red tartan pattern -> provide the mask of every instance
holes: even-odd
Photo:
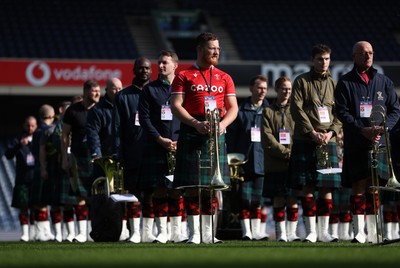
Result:
[[[316,201],[314,197],[302,197],[301,199],[303,211],[303,216],[309,217],[313,216],[316,216]]]
[[[154,204],[153,202],[143,202],[142,207],[142,214],[144,218],[153,218],[155,217],[155,213]]]
[[[67,209],[69,210],[64,210],[63,213],[63,220],[65,223],[70,222],[72,222],[74,219],[74,211],[71,209]]]
[[[213,215],[215,212],[217,204],[217,199],[215,196],[212,200],[212,205],[211,207],[211,202],[210,198],[205,196],[205,197],[202,198],[202,214],[205,215]]]
[[[246,209],[242,209],[240,212],[240,218],[241,220],[245,219],[249,219],[250,217],[250,211]]]
[[[383,221],[384,223],[388,223],[392,221],[393,213],[392,211],[387,211],[383,212]]]
[[[347,222],[351,222],[352,220],[352,218],[351,213],[350,213],[344,212],[346,213],[341,213],[339,214],[339,218],[340,222],[344,223]]]
[[[199,215],[200,213],[198,199],[198,197],[185,197],[184,200],[186,211],[188,216],[189,215]]]
[[[366,214],[369,215],[373,215],[375,214],[374,209],[374,198],[373,194],[369,193],[367,193],[365,194],[366,198]],[[377,195],[375,195],[375,205],[376,207],[375,211],[378,212],[379,204],[379,196]]]
[[[50,213],[51,219],[53,224],[61,222],[61,211],[59,210],[51,210]]]
[[[332,209],[332,199],[325,199],[319,198],[317,202],[317,216],[329,216]]]
[[[350,202],[353,214],[356,215],[363,215],[365,214],[366,206],[366,200],[365,195],[360,195],[362,196],[351,196],[350,198]]]
[[[287,220],[290,221],[297,221],[298,219],[298,208],[286,208]]]
[[[74,206],[75,210],[75,213],[77,221],[86,220],[87,220],[88,213],[87,208],[87,206],[85,205],[76,205],[78,206]]]
[[[261,222],[263,223],[267,221],[268,215],[264,213],[261,213]]]
[[[335,224],[339,222],[339,214],[336,213],[332,214],[331,212],[329,219],[329,224]]]
[[[169,216],[173,217],[176,216],[182,216],[183,211],[184,209],[183,205],[183,201],[180,197],[180,199],[176,199],[170,198],[168,200],[168,210]]]
[[[19,220],[21,225],[27,225],[29,222],[29,217],[27,213],[28,212],[22,212],[22,210],[19,214]]]
[[[281,222],[285,220],[285,207],[280,207],[272,209],[274,210],[273,214],[273,218],[275,222]]]
[[[154,216],[157,217],[164,217],[168,216],[168,199],[166,198],[153,198]]]
[[[393,212],[392,218],[392,222],[399,222],[399,213],[398,215],[399,211],[398,209],[397,212]]]
[[[47,221],[48,219],[48,210],[37,210],[35,213],[35,220],[38,221]]]
[[[140,218],[141,214],[141,206],[139,204],[131,203],[128,205],[127,206],[127,212],[128,218]]]

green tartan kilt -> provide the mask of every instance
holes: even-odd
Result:
[[[287,182],[288,178],[288,173],[289,172],[286,171],[282,172],[269,172],[265,174],[264,182],[263,187],[263,197],[287,196],[288,194]]]
[[[78,171],[78,179],[77,188],[75,193],[71,187],[72,194],[81,197],[87,197],[91,192],[91,191],[93,180],[92,176],[93,172],[93,165],[91,156],[89,154],[80,156],[75,155]]]
[[[170,185],[168,184],[169,180],[165,178],[168,173],[167,152],[162,146],[155,142],[148,142],[144,151],[142,163],[140,171],[140,180],[139,178],[140,189],[146,189],[160,187],[167,187]]]
[[[57,197],[56,184],[58,180],[59,174],[60,165],[58,161],[58,156],[52,157],[47,157],[48,176],[45,180],[41,178],[40,170],[39,166],[35,168],[35,173],[33,181],[30,201],[32,205],[51,205],[56,203]]]
[[[333,207],[338,207],[341,205],[346,205],[350,204],[351,188],[339,187],[341,188],[335,188],[332,192]]]
[[[400,192],[396,192],[390,191],[381,190],[380,193],[380,199],[382,204],[387,205],[392,205],[396,207],[397,206],[399,201],[400,201]],[[384,186],[383,184],[382,186]]]
[[[313,185],[317,187],[332,188],[337,188],[341,186],[341,174],[322,174],[317,171],[317,157],[315,152],[317,145],[313,142],[297,140],[293,144],[289,166],[289,175],[288,186],[295,189],[301,189],[305,185]],[[332,168],[338,168],[339,166],[337,154],[336,143],[330,142],[328,144],[328,153]]]
[[[77,205],[77,196],[73,194],[71,187],[71,183],[68,174],[63,171],[61,171],[59,179],[60,181],[59,183],[60,187],[58,193],[59,196],[58,201],[59,205]]]
[[[183,124],[181,124],[180,134],[178,140],[176,158],[176,166],[174,176],[173,188],[201,185],[206,187],[209,186],[215,170],[215,163],[210,171],[210,155],[208,145],[209,136],[199,134],[195,129],[190,128]],[[220,143],[219,150],[219,163],[221,176],[224,183],[230,186],[230,180],[229,169],[227,161],[225,139],[225,134],[219,136]],[[200,160],[199,157],[199,152],[200,154]]]
[[[371,150],[367,148],[356,149],[346,150],[346,147],[342,155],[344,156],[343,161],[342,184],[346,187],[351,187],[352,183],[366,178],[370,178],[372,174],[371,161]],[[380,184],[384,185],[389,177],[388,163],[387,162],[386,154],[382,146],[378,151],[376,157],[377,161],[376,170],[379,178],[382,182]]]
[[[30,205],[31,185],[32,187],[31,183],[19,183],[21,184],[16,184],[13,189],[13,194],[12,199],[11,206],[15,208],[28,208]]]

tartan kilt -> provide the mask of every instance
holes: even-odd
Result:
[[[42,182],[39,165],[36,165],[34,170],[34,174],[31,186],[31,188],[29,200],[30,206],[37,205],[41,205]]]
[[[140,175],[139,172],[141,171],[137,168],[124,168],[123,171],[124,189],[128,191],[130,194],[134,194],[137,198],[141,199],[140,187],[140,183],[139,179]]]
[[[67,173],[66,173],[62,170],[60,173],[59,179],[59,183],[60,187],[58,193],[59,197],[58,198],[58,204],[61,205],[77,205],[77,196],[72,194],[71,185],[70,179]]]
[[[140,180],[139,178],[140,189],[146,189],[160,187],[168,187],[168,181],[165,176],[168,175],[167,151],[163,147],[157,143],[153,142],[148,142],[145,149],[142,162],[140,173]]]
[[[379,190],[380,196],[381,204],[386,205],[391,205],[396,207],[397,206],[400,199],[400,193],[391,191]]]
[[[241,198],[245,200],[249,200],[256,201],[256,200],[260,201],[262,196],[263,187],[264,181],[264,176],[254,175],[252,176],[247,176],[247,180],[244,181],[241,185]]]
[[[345,148],[343,154],[343,164],[342,181],[342,185],[346,187],[351,187],[352,183],[366,178],[371,178],[372,173],[371,164],[371,152],[370,148],[353,149],[349,150]],[[386,154],[382,146],[378,151],[376,158],[377,158],[377,171],[379,179],[382,180],[382,186],[386,183],[383,181],[389,179],[389,172]]]
[[[176,166],[174,176],[173,188],[196,185],[209,186],[215,169],[215,165],[213,165],[213,170],[209,170],[210,156],[208,148],[209,135],[200,135],[196,130],[185,125],[181,124],[180,134],[178,139],[176,157]],[[225,138],[225,134],[219,136],[220,143],[219,152],[219,161],[221,176],[225,184],[230,185],[230,178],[229,169],[227,161]],[[200,180],[199,177],[199,168],[201,164],[200,173]],[[199,161],[198,150],[200,153],[200,163]]]
[[[265,174],[264,182],[263,187],[263,196],[266,197],[287,196],[288,194],[287,182],[288,180],[288,172],[286,171],[284,172],[269,172]]]
[[[344,205],[348,205],[350,204],[351,188],[339,187],[341,188],[337,188],[332,191],[332,195],[333,207],[335,207],[339,208],[339,206]]]
[[[32,205],[49,205],[53,204],[56,199],[56,184],[60,166],[58,160],[58,156],[54,155],[53,157],[47,157],[47,164],[48,178],[44,180],[41,178],[40,169],[39,167],[35,168],[35,173],[32,185],[31,197],[31,201],[30,201]]]
[[[289,165],[289,174],[288,187],[296,189],[301,189],[305,185],[310,184],[317,187],[336,188],[341,186],[341,174],[322,174],[317,171],[317,158],[315,153],[317,145],[313,142],[298,140],[296,140],[293,145]],[[338,168],[339,166],[336,145],[336,143],[330,142],[328,144],[328,153],[332,168]]]
[[[75,192],[73,192],[71,187],[72,194],[81,197],[87,197],[91,192],[92,185],[93,181],[92,175],[93,171],[93,164],[91,160],[93,160],[92,159],[89,153],[85,155],[74,155],[76,160],[78,171],[78,183],[77,188]]]
[[[31,183],[18,183],[20,184],[15,184],[13,191],[11,206],[15,208],[28,208],[30,205],[31,185],[32,187]]]

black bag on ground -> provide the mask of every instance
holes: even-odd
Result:
[[[120,235],[122,230],[123,208],[123,202],[115,202],[105,194],[98,194],[91,197],[91,202],[90,211],[92,231],[90,233],[91,238],[96,242],[115,242],[119,241]]]

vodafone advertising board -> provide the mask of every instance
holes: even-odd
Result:
[[[130,61],[70,61],[34,60],[0,60],[0,85],[7,86],[35,86],[39,87],[54,86],[69,87],[82,86],[84,81],[88,79],[95,79],[103,86],[109,77],[118,77],[123,83],[123,85],[130,85],[133,75],[132,69],[134,63]],[[152,63],[152,79],[157,79],[157,64]],[[179,64],[179,69],[186,68],[191,64],[187,63]]]
[[[18,94],[23,92],[23,88],[38,87],[37,94],[42,95],[54,94],[57,92],[68,95],[73,88],[80,90],[85,80],[90,79],[94,79],[98,81],[102,87],[105,86],[106,80],[111,77],[118,77],[122,82],[124,86],[130,85],[133,77],[133,61],[67,60],[46,60],[28,59],[24,60],[12,59],[0,59],[0,94]],[[308,62],[244,62],[220,63],[218,67],[232,76],[236,86],[238,97],[244,97],[249,95],[248,86],[249,80],[257,74],[262,74],[268,77],[269,87],[271,89],[275,80],[281,76],[286,76],[293,80],[298,75],[309,70],[310,66]],[[392,79],[397,90],[400,88],[400,78],[397,73],[400,73],[400,62],[386,63],[381,62],[373,65],[380,72],[385,74]],[[331,64],[330,69],[333,79],[337,80],[345,73],[351,70],[353,66],[353,62],[335,62]],[[178,72],[191,66],[194,62],[179,62],[177,73]],[[152,62],[152,79],[157,79],[157,63],[154,59]],[[60,88],[60,90],[44,91],[38,90],[47,88]],[[267,97],[274,97],[274,90],[268,90]],[[35,94],[35,92],[30,90],[26,90],[27,94]]]

